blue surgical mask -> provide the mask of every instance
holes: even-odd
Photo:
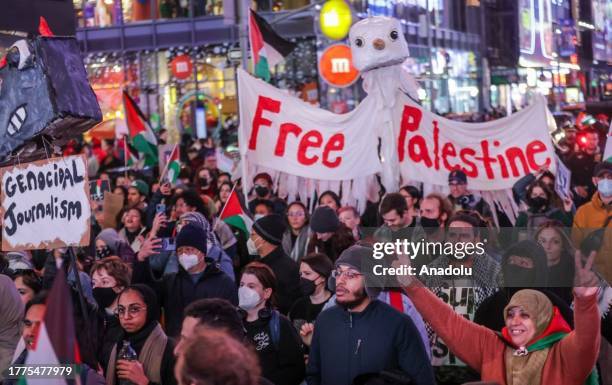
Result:
[[[597,187],[599,192],[601,196],[607,198],[612,196],[612,179],[600,179]]]

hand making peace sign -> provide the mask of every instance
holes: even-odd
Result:
[[[575,254],[575,270],[574,291],[577,296],[582,297],[587,297],[593,295],[598,292],[599,280],[596,275],[592,270],[593,263],[596,255],[595,251],[591,252],[586,260],[584,267],[582,262],[584,258],[581,251],[577,250]]]

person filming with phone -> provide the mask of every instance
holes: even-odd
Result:
[[[189,223],[181,227],[177,235],[175,244],[179,267],[176,272],[166,274],[159,278],[155,276],[149,263],[149,257],[158,252],[163,243],[161,238],[148,238],[141,248],[134,266],[132,283],[144,283],[154,289],[164,310],[166,330],[168,335],[173,337],[179,335],[184,310],[186,306],[197,299],[208,298],[218,298],[225,299],[237,306],[238,298],[237,288],[233,280],[225,273],[220,270],[217,263],[212,259],[208,257],[207,230],[193,223]]]

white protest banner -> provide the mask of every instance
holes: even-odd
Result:
[[[241,155],[251,164],[306,178],[336,181],[354,179],[379,172],[381,168],[377,152],[378,141],[376,128],[381,122],[375,100],[367,97],[354,111],[344,114],[336,114],[315,107],[239,70],[238,74],[239,84],[240,120],[239,140]]]
[[[68,246],[84,246],[89,244],[90,222],[91,211],[86,159],[81,155],[37,161],[0,169],[2,224],[2,251],[11,251],[46,248],[51,249]]]
[[[543,97],[537,97],[534,104],[506,118],[484,123],[466,123],[449,120],[434,114],[420,106],[401,93],[394,114],[394,125],[397,135],[397,144],[401,175],[404,180],[415,180],[435,185],[446,185],[451,170],[460,168],[467,174],[470,190],[498,190],[511,188],[517,180],[529,173],[538,171],[542,166],[546,166],[555,173],[554,149],[548,129],[547,118],[547,107]]]

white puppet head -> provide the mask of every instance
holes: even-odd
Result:
[[[379,67],[402,63],[409,55],[408,45],[405,39],[402,27],[398,19],[381,16],[375,16],[360,21],[352,26],[349,33],[349,37],[354,67],[362,72],[370,70]]]

